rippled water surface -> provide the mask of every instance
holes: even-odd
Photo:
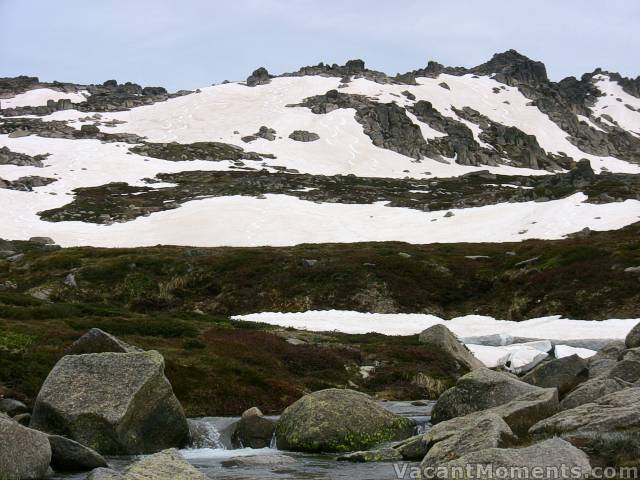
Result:
[[[396,472],[392,463],[356,463],[335,461],[335,455],[313,455],[279,451],[275,448],[259,449],[231,449],[230,438],[233,425],[239,417],[208,417],[196,420],[209,424],[211,434],[211,445],[218,448],[185,449],[181,452],[186,459],[197,468],[212,478],[219,479],[238,480],[279,479],[283,480],[304,479],[359,480],[386,480],[400,478],[409,478],[409,469],[405,471],[405,477]],[[414,405],[410,402],[382,402],[385,408],[395,413],[415,419],[418,425],[418,431],[423,431],[427,428],[433,402],[425,402],[421,405]],[[291,464],[262,467],[223,467],[222,462],[233,457],[253,455],[281,455],[283,454],[293,458],[297,461]],[[123,470],[136,459],[132,457],[108,458],[111,467],[117,470]],[[54,476],[55,479],[74,480],[84,480],[86,473],[81,474],[63,475]],[[407,467],[416,467],[418,463],[404,462]],[[395,469],[403,466],[396,465]]]

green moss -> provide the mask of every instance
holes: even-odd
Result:
[[[31,336],[15,332],[7,331],[0,330],[0,350],[7,350],[11,351],[20,352],[25,350],[34,342],[35,338]]]

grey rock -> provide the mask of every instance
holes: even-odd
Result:
[[[170,449],[142,458],[128,468],[123,476],[123,480],[205,480],[206,478],[204,474],[200,472],[183,458],[179,451],[174,449]]]
[[[625,339],[625,346],[630,349],[640,347],[640,323],[638,323],[628,334]]]
[[[601,376],[606,376],[615,366],[618,360],[622,355],[626,347],[624,341],[612,341],[603,346],[596,354],[588,359],[589,373],[589,378],[595,378]]]
[[[618,378],[627,382],[634,383],[640,381],[640,361],[629,359],[623,359],[616,364],[608,373],[607,376],[610,378]]]
[[[99,454],[93,450],[65,437],[54,435],[49,435],[48,437],[51,447],[52,454],[51,465],[56,471],[87,471],[103,467],[108,467],[106,460]]]
[[[584,404],[593,402],[607,395],[632,386],[632,384],[618,378],[613,378],[599,377],[591,379],[580,385],[572,391],[564,398],[560,404],[561,410],[566,410],[574,408]]]
[[[619,358],[621,359],[619,360],[627,360],[640,361],[640,348],[633,348],[624,351]]]
[[[600,398],[593,402],[584,404],[572,409],[562,411],[557,414],[534,425],[530,430],[530,434],[535,438],[547,438],[557,436],[564,439],[583,450],[600,463],[608,465],[624,465],[630,462],[636,462],[640,454],[640,440],[637,433],[640,429],[640,388],[634,387],[624,389]]]
[[[36,400],[31,426],[48,433],[66,436],[103,454],[112,455],[153,453],[168,447],[184,447],[189,441],[189,431],[185,415],[164,374],[164,360],[158,352],[151,351],[140,353],[105,353],[65,356],[55,366],[45,381]]]
[[[23,413],[17,415],[13,417],[13,420],[24,426],[29,426],[31,418],[31,414],[29,413]]]
[[[28,241],[30,242],[39,244],[44,245],[54,245],[55,241],[49,237],[30,237]]]
[[[25,137],[31,135],[31,134],[32,133],[27,130],[17,129],[16,130],[9,134],[8,137],[11,138],[18,138]]]
[[[424,433],[410,437],[392,446],[401,456],[405,460],[413,460],[415,461],[424,459],[425,456],[430,446],[428,444],[426,440],[429,438]]]
[[[562,439],[554,438],[523,448],[512,448],[508,449],[492,448],[467,454],[454,461],[441,466],[442,476],[437,478],[479,479],[486,478],[500,478],[498,475],[501,470],[508,472],[510,468],[516,467],[518,472],[523,471],[531,473],[537,471],[545,475],[536,478],[564,480],[574,479],[573,469],[586,476],[592,471],[588,456],[583,452]],[[482,468],[491,467],[494,477],[487,477],[482,474]],[[467,470],[468,465],[475,466],[471,471]],[[552,476],[545,476],[550,470]],[[503,477],[507,478],[521,478],[519,477]],[[461,471],[461,475],[456,474]]]
[[[538,422],[555,414],[560,410],[557,389],[553,388],[546,388],[539,391],[526,393],[505,404],[487,410],[485,411],[499,415],[509,426],[516,435],[523,437],[527,435],[529,429]]]
[[[235,430],[232,436],[232,441],[236,448],[254,448],[256,449],[269,447],[274,434],[276,425],[274,421],[263,417],[262,413],[257,408],[256,411],[243,413],[242,418],[237,422]]]
[[[90,472],[86,478],[86,480],[122,480],[123,478],[121,474],[114,470],[107,468],[97,468]]]
[[[474,357],[467,347],[459,341],[455,335],[445,326],[440,324],[436,324],[420,333],[419,338],[419,342],[427,349],[435,354],[440,362],[449,366],[450,371],[459,376],[467,373],[472,370],[483,368],[482,362]]]
[[[271,79],[271,75],[269,73],[263,66],[257,69],[247,78],[246,83],[247,86],[252,87],[265,84],[270,83]]]
[[[100,129],[95,125],[92,125],[86,124],[81,126],[80,131],[84,133],[91,134],[96,134],[100,133]]]
[[[421,468],[430,467],[435,467],[456,459],[463,455],[485,449],[510,446],[516,442],[517,438],[501,417],[493,413],[479,412],[463,417],[459,417],[435,425],[425,436],[425,443],[430,446],[421,464]]]
[[[294,130],[289,136],[289,138],[295,141],[304,142],[311,142],[319,140],[320,136],[316,133],[303,130]]]
[[[4,480],[34,480],[43,478],[48,474],[51,457],[51,449],[46,434],[27,428],[8,418],[0,415],[0,477]]]
[[[328,389],[306,395],[287,408],[283,413],[277,425],[276,432],[277,445],[279,449],[312,452],[337,452],[365,450],[381,442],[405,438],[413,434],[414,426],[412,421],[387,411],[365,394],[350,390],[336,389]]]
[[[69,273],[65,278],[65,279],[63,283],[67,286],[71,288],[76,288],[78,287],[75,276],[73,273]]]
[[[13,263],[21,261],[26,256],[22,253],[18,253],[20,254],[13,255],[6,258],[6,260]]]
[[[376,462],[389,462],[402,460],[403,456],[399,453],[397,449],[389,447],[379,449],[354,452],[337,457],[337,461],[348,461],[357,463]]]
[[[73,343],[67,351],[67,354],[74,355],[93,353],[103,353],[107,352],[122,353],[135,353],[143,351],[136,347],[132,346],[112,335],[97,328],[93,328]]]
[[[432,423],[437,423],[471,413],[503,405],[525,394],[534,393],[540,393],[543,389],[523,382],[514,376],[506,373],[496,372],[486,368],[480,368],[469,373],[460,378],[454,387],[444,392],[437,401],[432,412]]]
[[[27,413],[29,410],[25,404],[17,400],[9,398],[5,398],[0,400],[0,412],[6,413],[9,417],[14,417],[19,414]]]
[[[539,365],[522,377],[522,381],[544,388],[557,388],[561,398],[580,383],[587,380],[588,376],[588,362],[575,354],[564,358],[554,359]]]

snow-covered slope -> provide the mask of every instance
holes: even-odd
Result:
[[[322,72],[263,79],[252,87],[240,82],[211,86],[182,96],[156,96],[145,105],[127,109],[125,100],[108,107],[90,100],[94,87],[71,94],[39,87],[2,100],[0,147],[32,156],[49,153],[42,168],[1,163],[0,187],[0,237],[20,239],[48,235],[63,245],[133,246],[167,243],[189,245],[288,245],[307,242],[344,242],[398,240],[419,243],[439,242],[516,241],[531,238],[556,239],[588,227],[592,230],[616,229],[640,220],[639,193],[606,192],[596,199],[582,193],[576,185],[563,197],[543,194],[533,197],[467,202],[459,201],[454,208],[388,206],[389,201],[311,201],[287,195],[286,191],[268,195],[228,194],[205,195],[180,202],[178,208],[153,207],[123,223],[97,225],[88,221],[44,221],[38,213],[63,208],[74,199],[74,189],[102,186],[111,182],[151,186],[161,193],[167,183],[148,183],[156,174],[199,170],[245,172],[248,185],[257,171],[329,176],[346,175],[384,179],[425,179],[424,192],[430,191],[429,179],[461,176],[478,171],[514,176],[514,190],[540,191],[522,183],[522,177],[538,178],[562,174],[563,169],[530,161],[530,157],[545,155],[562,166],[586,158],[595,172],[630,174],[623,181],[631,185],[640,170],[633,144],[640,130],[640,101],[605,73],[597,74],[587,86],[600,92],[595,102],[581,99],[576,116],[563,106],[562,115],[570,115],[593,135],[592,146],[584,147],[574,131],[565,130],[516,82],[506,82],[498,75],[452,72],[418,72],[412,81],[401,81],[362,69],[351,75],[333,75]],[[178,142],[183,149],[196,142],[219,142],[257,153],[238,158],[195,159],[155,158],[129,151],[134,144],[152,145]],[[350,104],[337,108],[332,104],[315,111],[306,99],[319,98],[333,90]],[[62,98],[70,98],[76,107],[59,111],[28,110]],[[431,106],[443,119],[419,120],[414,107],[419,103]],[[297,141],[289,137],[295,131],[311,132],[320,137],[314,141]],[[411,156],[397,146],[415,140],[419,154]],[[474,150],[473,162],[461,162],[459,152]],[[42,177],[56,180],[44,186],[28,177]],[[454,154],[428,156],[432,148]],[[602,149],[617,155],[592,153]],[[270,133],[257,135],[262,126]],[[86,127],[95,125],[100,129],[98,133]],[[107,94],[117,87],[105,86]],[[372,192],[378,185],[370,179]],[[158,150],[174,148],[161,144]],[[422,189],[409,190],[419,196]]]
[[[67,99],[75,103],[83,102],[86,98],[86,92],[63,92],[51,89],[52,88],[37,88],[14,96],[10,98],[0,100],[0,106],[4,109],[29,106],[45,106],[49,100],[57,101],[63,99]]]

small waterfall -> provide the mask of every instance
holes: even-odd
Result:
[[[226,449],[226,446],[222,440],[220,431],[218,429],[213,423],[205,420],[189,420],[192,435],[191,448],[198,449],[210,448],[213,449]]]

